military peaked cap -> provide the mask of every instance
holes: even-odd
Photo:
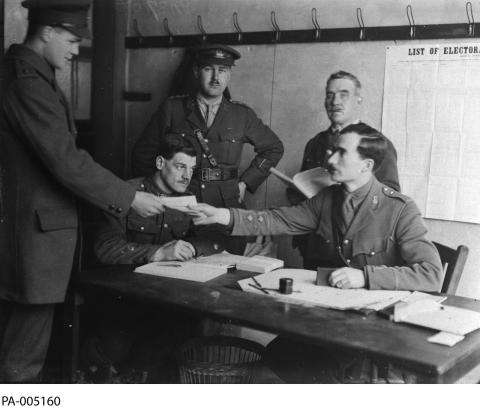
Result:
[[[28,17],[30,24],[35,24],[61,27],[82,38],[91,38],[91,34],[87,22],[87,15],[91,0],[24,0],[21,5],[29,10],[29,15]]]
[[[235,65],[234,61],[240,58],[241,54],[236,50],[228,46],[219,44],[205,44],[196,48],[195,53],[195,58],[198,64],[218,64],[222,65],[231,66]]]

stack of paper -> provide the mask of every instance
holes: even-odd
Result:
[[[205,282],[224,274],[227,272],[227,268],[219,265],[203,265],[190,262],[172,261],[167,261],[163,262],[154,262],[136,268],[134,272],[153,275],[163,277],[173,278],[201,282]]]
[[[346,309],[356,309],[367,308],[379,310],[404,298],[411,293],[407,291],[397,291],[354,289],[339,289],[327,286],[319,286],[315,285],[317,275],[315,271],[300,269],[280,269],[254,277],[257,281],[268,294],[274,296],[279,297],[283,300],[296,303],[311,303],[329,308],[345,310]],[[279,278],[293,278],[293,293],[289,295],[284,295],[279,292]],[[250,278],[238,282],[242,290],[260,294],[264,293],[256,287],[258,285]]]
[[[215,254],[208,256],[198,258],[189,262],[212,265],[227,266],[234,266],[236,269],[245,271],[262,273],[271,271],[284,266],[283,260],[258,255],[251,257],[230,254],[225,252],[219,254]]]

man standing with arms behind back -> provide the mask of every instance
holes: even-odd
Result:
[[[224,97],[224,92],[230,81],[231,71],[234,61],[240,58],[240,53],[231,47],[219,44],[206,44],[195,49],[195,62],[193,69],[196,84],[196,88],[191,95],[174,96],[167,99],[153,116],[134,148],[132,161],[134,176],[142,176],[151,175],[155,169],[153,165],[160,141],[166,133],[175,133],[184,135],[195,146],[197,153],[197,170],[193,176],[190,187],[200,201],[216,206],[244,207],[244,197],[247,189],[253,194],[269,174],[269,169],[277,164],[283,154],[283,145],[275,133],[258,118],[253,110],[242,103],[232,101]],[[253,145],[256,154],[249,166],[242,174],[238,173],[243,147],[247,143]],[[245,246],[245,238],[230,238],[227,247],[230,252],[242,253]]]
[[[341,130],[351,124],[360,123],[361,107],[362,103],[361,84],[357,77],[350,73],[343,71],[339,71],[330,75],[327,81],[325,101],[324,105],[331,125],[327,130],[321,132],[307,142],[300,172],[317,167],[327,167],[327,160],[334,150]],[[384,160],[379,164],[375,171],[375,176],[379,181],[400,192],[397,165],[397,156],[394,146],[383,134],[387,144]],[[304,268],[309,269],[315,269],[318,264],[318,236],[314,233],[293,237],[293,247],[298,247],[303,258]],[[287,196],[291,204],[298,204],[306,198],[295,188],[288,187]]]
[[[124,217],[130,207],[144,217],[163,211],[161,199],[145,192],[136,192],[133,187],[96,163],[87,152],[77,148],[74,121],[68,104],[55,79],[55,70],[64,68],[74,56],[78,55],[81,38],[90,36],[87,24],[88,0],[27,0],[21,4],[29,10],[29,24],[26,38],[23,44],[13,44],[5,56],[5,79],[0,108],[0,157],[2,173],[0,188],[0,257],[2,264],[0,271],[0,382],[36,382],[43,366],[50,339],[55,304],[64,301],[76,250],[78,221],[76,196],[84,199],[117,217]]]

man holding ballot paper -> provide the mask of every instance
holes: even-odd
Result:
[[[330,275],[329,285],[345,289],[353,288],[436,291],[440,289],[443,278],[441,262],[436,248],[426,237],[427,230],[416,205],[410,198],[380,183],[373,174],[378,164],[382,162],[387,146],[385,139],[374,129],[362,123],[347,126],[341,131],[338,141],[327,162],[327,167],[335,184],[327,187],[314,197],[295,206],[259,211],[236,209],[222,209],[203,204],[190,207],[195,223],[200,225],[216,223],[230,226],[232,235],[276,235],[285,234],[294,235],[314,231],[319,236],[317,252],[319,260],[317,266],[338,268]]]

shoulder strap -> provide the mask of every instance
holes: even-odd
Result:
[[[202,130],[197,128],[193,132],[197,139],[209,162],[213,167],[217,167],[218,166],[218,162],[217,161],[210,150],[210,149],[207,142],[204,137],[203,134]]]

